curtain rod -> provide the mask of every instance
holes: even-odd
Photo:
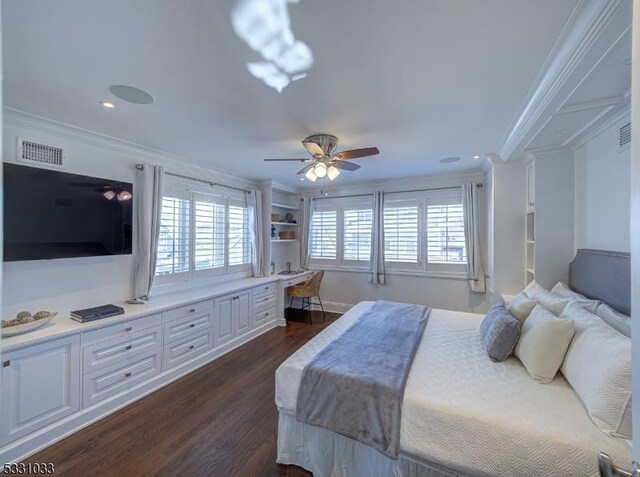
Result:
[[[250,193],[251,191],[242,188],[231,186],[226,185],[210,181],[203,179],[191,177],[175,173],[169,172],[165,172],[165,175],[184,179],[198,182],[207,184],[212,187],[216,186],[219,187],[235,190],[247,193]],[[137,164],[136,167],[137,170],[143,170],[145,165],[140,164]]]
[[[420,189],[408,190],[389,192],[385,192],[385,195],[390,194],[402,193],[423,192],[429,191],[448,190],[460,189],[461,186],[452,186],[450,187],[431,188],[425,189]],[[324,197],[312,198],[313,200],[334,199],[370,196],[374,193],[370,193],[368,194],[359,194],[336,196],[330,196]],[[482,188],[484,183],[477,183],[476,186],[478,188]]]

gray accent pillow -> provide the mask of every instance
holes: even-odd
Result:
[[[485,346],[488,354],[491,359],[498,362],[503,361],[509,357],[512,353],[520,335],[521,327],[520,321],[513,317],[509,312],[503,303],[497,303],[490,308],[480,326],[480,336],[481,340]]]

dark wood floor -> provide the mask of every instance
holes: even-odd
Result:
[[[29,462],[53,462],[57,474],[67,477],[82,476],[211,476],[310,476],[307,472],[296,467],[276,465],[277,413],[274,401],[274,372],[284,360],[339,316],[327,313],[327,320],[322,324],[322,313],[313,312],[314,325],[308,326],[308,314],[292,312],[288,327],[274,329],[227,355],[33,456]]]

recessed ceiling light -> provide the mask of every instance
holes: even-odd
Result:
[[[447,157],[442,159],[438,162],[443,163],[452,163],[460,161],[460,157]]]
[[[299,177],[301,178],[298,180],[303,181],[306,179],[304,177]]]
[[[473,159],[477,160],[481,158],[481,156],[479,155],[475,155],[474,154]]]
[[[155,101],[154,97],[145,91],[131,86],[123,85],[113,85],[109,87],[109,91],[115,96],[122,100],[136,104],[150,104]]]
[[[107,101],[103,101],[100,103],[103,107],[111,109],[115,107],[114,103]]]

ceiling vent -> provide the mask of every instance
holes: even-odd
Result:
[[[57,147],[38,143],[19,138],[18,137],[17,158],[18,162],[28,163],[45,167],[60,168],[65,168],[65,158],[64,149]]]
[[[619,150],[622,150],[628,148],[631,142],[631,122],[619,128]]]

